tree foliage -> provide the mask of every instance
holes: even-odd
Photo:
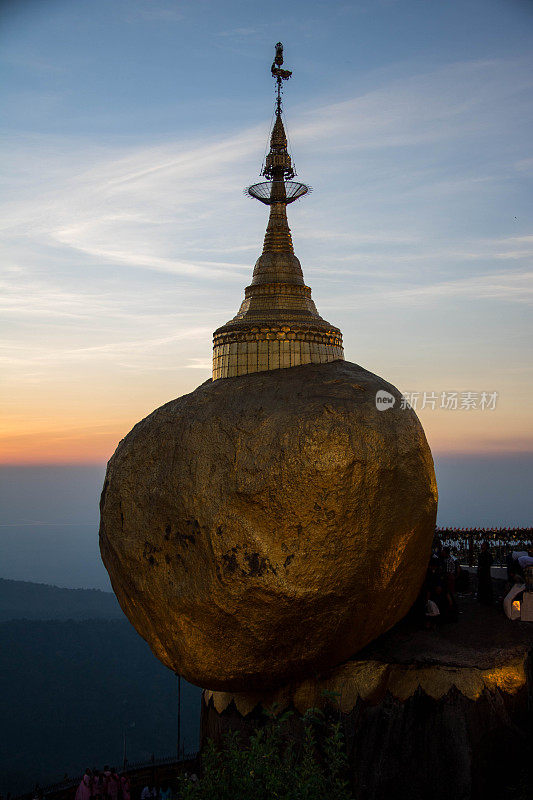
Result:
[[[203,778],[196,783],[182,780],[179,797],[185,800],[326,800],[351,800],[353,796],[346,779],[347,759],[340,721],[327,721],[319,709],[310,709],[303,718],[303,737],[292,736],[287,728],[291,711],[278,716],[275,709],[270,712],[267,724],[254,732],[245,747],[236,732],[224,735],[223,747],[217,748],[211,741],[203,754]]]

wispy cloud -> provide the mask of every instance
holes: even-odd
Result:
[[[468,136],[485,136],[493,131],[507,127],[509,120],[501,119],[502,107],[512,106],[513,115],[518,117],[521,109],[527,110],[528,93],[533,87],[533,78],[521,62],[512,63],[494,60],[457,63],[431,72],[395,80],[386,87],[334,104],[312,109],[303,114],[296,130],[300,139],[328,138],[328,150],[371,149],[416,145]]]
[[[526,173],[533,174],[533,158],[524,158],[515,163],[514,166],[517,171]]]
[[[199,359],[192,359],[190,363],[186,364],[186,368],[192,369],[196,369],[207,370],[211,371],[212,367],[212,362],[210,361]]]
[[[178,0],[136,0],[127,11],[127,16],[131,21],[135,21],[139,19],[152,22],[172,22],[181,21],[184,17],[185,0],[178,1]]]
[[[157,391],[177,393],[175,372],[180,367],[192,377],[210,368],[211,331],[235,313],[259,252],[266,220],[264,208],[241,197],[243,184],[257,173],[266,131],[261,125],[197,140],[176,140],[148,146],[105,147],[45,136],[9,141],[10,153],[0,226],[3,230],[5,274],[1,305],[10,325],[4,367],[11,385],[27,386],[78,379],[81,383],[92,370],[118,383],[118,375],[162,374]],[[518,63],[477,62],[456,65],[386,83],[376,90],[339,102],[292,110],[290,131],[301,175],[309,175],[317,191],[289,214],[297,251],[320,307],[332,322],[344,314],[346,343],[361,336],[353,310],[371,315],[384,308],[391,319],[403,309],[444,309],[453,319],[458,301],[469,303],[473,312],[498,301],[502,318],[531,304],[533,236],[511,178],[530,169],[526,124],[533,81]],[[391,362],[403,358],[401,337],[389,343]]]
[[[445,298],[463,297],[475,300],[486,299],[494,299],[502,301],[509,301],[529,305],[533,304],[533,271],[521,273],[489,274],[420,286],[401,288],[381,295],[382,300],[389,303],[404,302],[418,303]]]
[[[5,205],[1,227],[14,236],[29,237],[104,260],[136,267],[191,276],[240,280],[248,262],[197,259],[197,252],[205,252],[205,229],[210,229],[211,251],[216,253],[219,242],[224,253],[251,252],[257,245],[255,241],[243,242],[243,228],[237,218],[247,221],[259,216],[239,200],[240,180],[235,176],[255,173],[258,145],[265,133],[255,126],[241,134],[193,145],[187,142],[133,149],[122,157],[103,158],[88,169],[73,173],[71,167],[61,176],[59,167],[51,170],[41,186],[37,175],[38,192],[29,189]],[[365,150],[429,144],[444,138],[459,140],[465,135],[486,134],[486,116],[496,123],[490,111],[508,85],[501,64],[485,62],[454,66],[343,102],[293,115],[300,120],[292,132],[307,162],[317,158],[327,140],[327,161],[337,169],[347,168],[346,148]],[[419,175],[417,186],[403,184],[403,193],[438,196],[460,194],[496,179],[495,175],[450,177],[442,175],[442,169],[420,174],[421,163],[411,156],[411,172]],[[416,223],[400,236],[386,231],[385,225],[379,235],[379,243],[401,244],[419,237]],[[334,236],[322,225],[323,243]],[[23,161],[27,153],[22,147],[13,156]],[[515,92],[533,83],[523,77]],[[306,235],[319,239],[319,234],[307,228]],[[351,233],[336,237],[347,244]],[[396,189],[402,176],[392,176]],[[236,243],[234,248],[227,242],[228,233]],[[403,163],[403,175],[410,171]],[[366,171],[358,166],[364,180]]]
[[[220,31],[217,36],[224,37],[248,37],[256,35],[258,33],[258,29],[255,27],[238,27],[228,30]]]

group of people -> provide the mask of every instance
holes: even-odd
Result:
[[[152,785],[145,785],[141,792],[141,800],[172,800],[173,794],[171,787],[168,785],[158,788]]]
[[[433,628],[442,623],[457,621],[459,612],[456,596],[456,591],[467,591],[470,575],[461,569],[458,561],[453,555],[450,547],[443,544],[441,537],[437,535],[434,540],[431,557],[421,597],[423,603],[426,628]],[[493,558],[489,541],[485,539],[480,543],[477,571],[477,598],[480,603],[490,606],[494,601],[493,579],[492,574]],[[527,567],[533,567],[533,549],[513,550],[507,545],[506,550],[507,578],[510,585],[526,583],[525,575]]]
[[[86,769],[84,774],[76,791],[75,800],[131,800],[132,794],[130,779],[127,773],[119,774],[115,768],[110,768],[106,765],[102,771]],[[140,794],[140,800],[173,800],[176,794],[168,783],[158,787],[152,784],[145,785]],[[195,773],[189,774],[185,772],[181,779],[190,781],[194,783],[199,779]],[[139,798],[138,789],[135,796]]]
[[[180,792],[174,792],[170,784],[167,783],[159,788],[154,786],[146,785],[142,790],[140,797],[141,800],[174,800]],[[190,774],[186,772],[182,775],[181,779],[185,781],[190,781],[195,784],[198,780],[198,776],[194,773]]]
[[[506,557],[510,551],[522,551],[527,550],[533,546],[533,528],[437,528],[435,533],[443,544],[455,550],[465,562],[473,566],[480,553],[484,542],[491,551],[494,564],[504,566],[506,562]]]
[[[84,774],[76,791],[75,800],[131,800],[131,787],[129,778],[127,774],[119,774],[115,768],[106,765],[102,771],[87,769]]]

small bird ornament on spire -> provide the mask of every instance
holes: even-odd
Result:
[[[278,117],[281,113],[281,103],[282,81],[287,80],[291,77],[292,71],[282,69],[283,61],[283,44],[279,42],[274,46],[276,47],[275,58],[271,68],[272,77],[276,78],[277,88],[277,108],[276,110]]]
[[[292,71],[280,69],[283,64],[283,44],[279,41],[276,46],[276,52],[274,61],[271,68],[272,75],[277,79],[279,84],[281,84],[281,80],[287,80],[292,76]]]

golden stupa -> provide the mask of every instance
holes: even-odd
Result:
[[[319,364],[344,358],[341,331],[321,318],[311,297],[311,289],[305,284],[300,262],[295,255],[286,212],[287,205],[305,195],[309,190],[306,185],[292,180],[295,176],[287,146],[287,139],[282,119],[281,94],[282,81],[288,79],[292,73],[282,69],[283,59],[282,47],[279,42],[272,71],[277,83],[277,97],[275,119],[270,141],[270,149],[262,174],[269,180],[250,186],[247,191],[249,195],[270,206],[270,215],[264,241],[263,251],[255,265],[251,284],[245,290],[245,297],[236,316],[214,332],[213,367],[213,380],[267,370],[292,367],[310,363]]]

